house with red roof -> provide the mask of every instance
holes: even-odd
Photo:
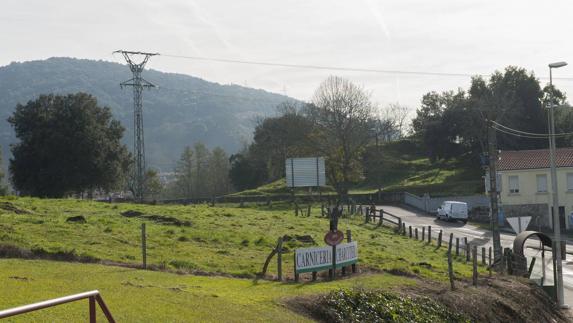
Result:
[[[550,164],[549,150],[544,148],[539,150],[505,151],[501,151],[497,164],[498,178],[501,178],[500,199],[503,212],[506,217],[521,216],[533,216],[528,229],[535,230],[552,228],[552,206]],[[573,181],[573,148],[559,148],[556,152],[557,179],[559,206],[558,210],[561,228],[573,228]]]

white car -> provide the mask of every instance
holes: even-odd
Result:
[[[468,208],[467,203],[463,202],[453,201],[444,201],[437,211],[437,215],[438,219],[445,219],[446,221],[455,220],[460,220],[464,223],[466,223],[468,219]]]

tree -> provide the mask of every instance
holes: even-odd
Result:
[[[308,155],[312,150],[308,143],[308,137],[312,130],[312,123],[302,112],[301,106],[295,103],[290,102],[286,102],[276,107],[280,114],[274,117],[268,117],[260,120],[256,126],[250,151],[252,157],[260,160],[264,162],[268,171],[270,181],[276,180],[284,176],[285,166],[285,159],[292,157],[297,157]]]
[[[146,197],[153,199],[151,200],[156,200],[161,193],[163,191],[164,187],[159,177],[159,173],[153,169],[147,169],[145,175],[145,193]]]
[[[194,176],[194,182],[195,196],[200,197],[206,197],[210,195],[208,191],[208,180],[209,176],[208,171],[208,164],[210,156],[210,152],[204,144],[200,142],[196,142],[194,146],[194,163],[195,169]]]
[[[240,191],[257,187],[265,182],[268,177],[266,168],[264,163],[260,160],[249,158],[249,154],[244,150],[241,152],[230,156],[231,167],[229,171],[229,177],[233,186],[236,190]]]
[[[211,195],[217,196],[225,194],[230,192],[229,172],[230,168],[229,162],[229,158],[223,149],[217,146],[212,152],[208,163],[209,169],[209,191]]]
[[[2,150],[0,146],[0,195],[6,195],[8,191],[7,187],[4,184],[4,178],[5,176],[3,168],[2,159]]]
[[[184,197],[188,199],[192,198],[194,181],[193,176],[194,172],[193,167],[194,164],[193,159],[193,151],[191,147],[187,146],[182,153],[180,159],[177,164],[176,169],[176,185],[179,191]]]
[[[71,193],[90,192],[97,189],[108,191],[116,187],[129,164],[129,154],[125,146],[120,143],[124,129],[119,122],[113,119],[108,107],[99,107],[96,98],[84,92],[66,95],[42,95],[24,105],[18,104],[12,116],[7,121],[13,126],[17,137],[20,141],[11,148],[13,156],[9,166],[14,187],[23,194],[42,197],[62,197]]]
[[[372,105],[369,95],[360,87],[347,80],[340,77],[331,76],[324,81],[315,92],[312,105],[307,108],[307,112],[314,125],[313,132],[310,136],[316,151],[326,158],[327,176],[343,200],[346,198],[350,184],[358,181],[361,177],[361,156],[370,138],[369,121],[372,116]]]

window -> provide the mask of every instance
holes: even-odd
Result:
[[[519,185],[518,176],[508,176],[509,188],[509,192],[512,193],[519,193]]]
[[[569,191],[573,191],[573,173],[567,173],[567,190]]]
[[[546,193],[547,191],[547,175],[543,174],[544,175],[536,175],[537,183],[537,192],[540,193]]]

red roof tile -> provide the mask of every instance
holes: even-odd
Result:
[[[501,151],[499,156],[500,158],[497,163],[497,170],[501,171],[505,170],[538,169],[549,168],[550,166],[549,149],[541,149],[539,150],[505,151]],[[573,148],[558,148],[556,152],[556,167],[573,167]]]

